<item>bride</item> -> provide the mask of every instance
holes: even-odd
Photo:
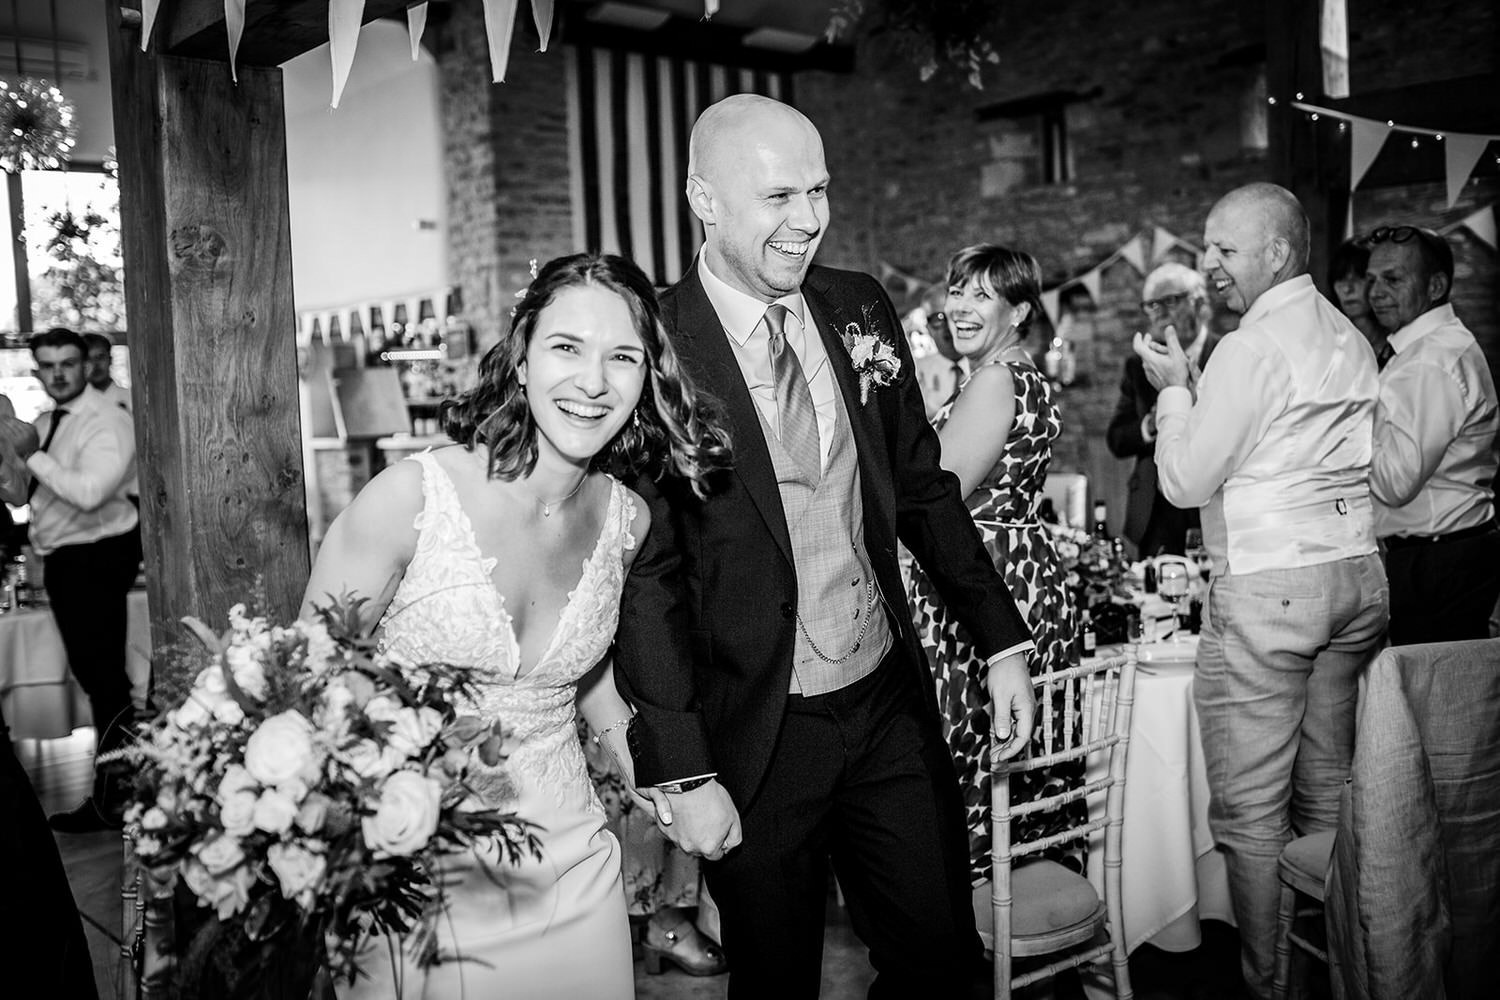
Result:
[[[309,579],[302,612],[344,593],[371,598],[381,648],[406,663],[443,662],[469,666],[483,679],[476,709],[512,729],[509,758],[493,770],[474,760],[475,784],[488,801],[535,823],[542,856],[509,867],[493,851],[453,857],[441,875],[446,906],[436,929],[440,964],[424,970],[412,959],[410,942],[372,941],[363,954],[361,979],[344,995],[355,997],[439,997],[616,998],[633,996],[632,962],[619,850],[590,783],[574,723],[579,710],[633,787],[633,767],[625,739],[630,710],[616,691],[607,654],[614,635],[623,578],[650,526],[647,505],[611,474],[673,472],[704,491],[706,477],[729,463],[728,440],[703,412],[663,332],[652,285],[634,264],[620,257],[578,254],[553,260],[540,270],[514,313],[511,330],[480,362],[478,387],[443,405],[444,428],[457,444],[412,456],[377,475],[330,526]]]

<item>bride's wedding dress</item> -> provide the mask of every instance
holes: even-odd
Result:
[[[523,667],[510,615],[490,576],[496,560],[483,556],[451,479],[429,452],[411,457],[423,466],[424,508],[417,518],[418,548],[381,622],[381,648],[409,663],[444,662],[470,666],[484,677],[475,709],[488,721],[498,717],[513,730],[514,749],[497,774],[478,774],[478,785],[511,786],[516,796],[504,804],[537,825],[543,856],[504,866],[496,856],[459,855],[445,866],[447,913],[438,920],[437,939],[444,962],[423,972],[407,954],[398,961],[399,993],[407,999],[515,997],[519,1000],[633,997],[632,958],[618,844],[605,827],[605,814],[589,780],[575,722],[576,682],[605,655],[615,632],[624,573],[622,555],[636,544],[629,530],[635,513],[628,490],[613,480],[605,525],[538,663]],[[363,976],[340,996],[380,999],[399,995],[385,938],[374,939],[361,953]]]

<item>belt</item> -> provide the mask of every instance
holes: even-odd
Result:
[[[1486,522],[1467,528],[1439,535],[1429,536],[1397,535],[1381,539],[1388,549],[1395,549],[1425,545],[1460,541],[1478,537],[1494,531],[1500,526],[1494,517]]]

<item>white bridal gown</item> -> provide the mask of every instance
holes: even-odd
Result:
[[[443,662],[467,666],[484,676],[476,707],[485,720],[500,718],[513,729],[515,749],[500,769],[517,792],[505,805],[538,825],[543,857],[501,866],[495,853],[481,860],[463,853],[444,867],[448,913],[438,921],[438,945],[444,956],[462,955],[423,972],[406,957],[395,983],[387,940],[377,937],[361,952],[362,977],[339,995],[359,998],[568,1000],[634,997],[632,959],[619,850],[588,776],[575,723],[576,683],[607,651],[615,632],[624,573],[622,554],[636,544],[629,530],[635,513],[628,490],[613,480],[604,528],[539,662],[518,678],[519,651],[509,615],[490,577],[496,560],[484,557],[450,478],[430,453],[412,456],[423,468],[424,509],[417,517],[418,549],[382,621],[381,648],[408,663]]]

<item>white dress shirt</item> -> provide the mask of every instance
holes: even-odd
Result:
[[[62,546],[90,542],[128,532],[138,521],[137,509],[127,498],[127,486],[135,481],[135,448],[131,415],[96,389],[87,385],[79,396],[60,407],[68,411],[46,451],[35,451],[26,462],[38,485],[31,499],[30,541],[42,556]],[[45,442],[55,414],[50,410],[38,416],[35,423],[40,439]]]
[[[970,369],[966,359],[951,360],[940,353],[934,352],[914,360],[914,372],[918,379],[927,415],[931,420],[943,405],[952,398],[963,380],[968,376]]]
[[[1368,483],[1378,382],[1374,360],[1361,334],[1304,274],[1265,291],[1242,317],[1239,329],[1220,340],[1199,383],[1197,403],[1185,387],[1165,387],[1158,398],[1156,461],[1161,493],[1178,508],[1204,507],[1202,518],[1205,545],[1213,557],[1215,573],[1249,573],[1314,565],[1377,551]]]
[[[1448,303],[1425,312],[1388,338],[1395,354],[1380,375],[1371,479],[1378,535],[1437,535],[1481,525],[1494,516],[1492,483],[1498,466],[1494,447],[1500,416],[1495,387],[1483,351]]]

